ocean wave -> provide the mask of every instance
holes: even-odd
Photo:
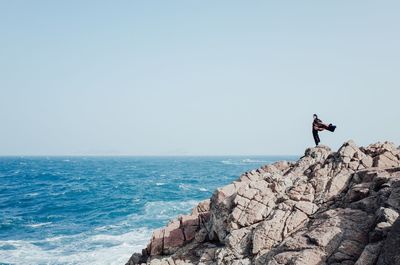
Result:
[[[251,164],[261,164],[259,163],[266,164],[271,163],[271,161],[265,160],[261,160],[246,158],[248,159],[236,160],[224,160],[220,161],[222,164],[231,165],[241,166]]]
[[[243,159],[242,162],[245,163],[269,163],[272,161],[265,160],[249,159]]]
[[[133,231],[117,235],[103,234],[88,236],[84,234],[69,236],[57,237],[34,241],[14,240],[0,241],[0,259],[2,263],[19,264],[113,264],[124,264],[133,252],[139,252],[145,247],[149,240],[152,232],[144,227]],[[46,244],[57,244],[56,248],[46,249]]]
[[[25,197],[35,197],[39,195],[41,193],[35,192],[31,193],[29,193],[25,194]]]
[[[239,162],[235,162],[230,160],[224,160],[220,161],[222,164],[231,165],[235,165]]]
[[[248,169],[256,167],[259,159],[269,160],[267,157],[250,156],[232,157],[155,159],[125,158],[96,159],[90,158],[41,158],[23,161],[30,166],[19,166],[20,158],[13,160],[14,163],[2,163],[3,170],[0,174],[0,186],[5,187],[7,192],[0,197],[6,209],[0,214],[0,227],[5,234],[0,240],[0,263],[27,264],[124,264],[133,250],[139,251],[147,243],[153,229],[164,226],[178,215],[190,213],[199,201],[205,199],[210,191],[227,184]],[[114,260],[119,255],[123,258],[119,261]],[[139,228],[149,229],[142,233]],[[17,241],[1,241],[7,239]]]
[[[28,227],[34,228],[38,228],[52,224],[52,222],[45,222],[41,223],[38,223],[25,225]]]
[[[185,213],[189,213],[199,202],[195,200],[189,200],[187,201],[162,201],[146,202],[144,209],[146,218],[160,219],[164,220],[165,219],[170,219],[176,217],[177,214]]]
[[[184,190],[189,190],[190,188],[190,186],[186,184],[179,184],[178,188],[179,186],[179,189]]]

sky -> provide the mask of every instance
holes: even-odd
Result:
[[[320,132],[322,143],[336,150],[346,141],[350,139],[363,146],[379,141],[391,141],[400,144],[400,30],[399,1],[203,1],[40,1],[0,0],[0,155],[301,155],[307,147],[314,146],[311,130],[312,114],[317,113],[324,122],[337,124],[336,132]]]

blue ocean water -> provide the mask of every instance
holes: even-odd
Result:
[[[244,172],[278,160],[293,160],[297,157],[267,157],[0,157],[0,264],[124,264],[134,251],[139,251],[147,244],[153,229],[164,226],[169,220],[180,214],[189,212],[199,201],[210,197],[215,189],[231,182]]]

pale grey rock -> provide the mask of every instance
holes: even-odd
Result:
[[[399,213],[394,210],[390,208],[387,208],[381,207],[376,214],[377,218],[378,216],[378,221],[382,222],[386,222],[392,225],[398,217],[399,215]]]
[[[142,254],[133,255],[127,264],[132,265],[141,263],[167,265],[190,264],[215,265],[248,264],[267,264],[271,265],[296,264],[306,265],[335,264],[378,265],[398,264],[399,235],[400,189],[400,150],[393,144],[388,142],[373,144],[361,149],[352,141],[348,141],[336,152],[332,152],[329,147],[321,146],[307,149],[304,156],[296,162],[278,162],[243,174],[234,182],[215,191],[211,199],[200,203],[193,209],[192,214],[181,216],[162,229],[155,231],[149,244]]]

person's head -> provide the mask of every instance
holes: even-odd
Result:
[[[316,119],[318,118],[317,114],[313,114],[313,118]]]

